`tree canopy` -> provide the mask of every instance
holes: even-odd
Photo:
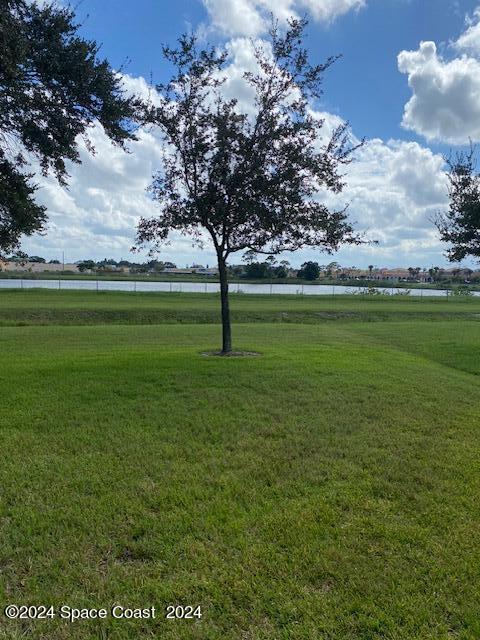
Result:
[[[98,59],[99,47],[95,42],[86,40],[79,35],[73,12],[69,9],[52,4],[42,5],[26,0],[3,0],[0,9],[0,250],[11,251],[17,248],[21,234],[28,235],[43,230],[47,218],[45,208],[35,201],[36,184],[32,182],[33,172],[28,168],[32,161],[37,161],[43,173],[52,172],[63,185],[67,178],[66,161],[79,163],[78,136],[84,137],[90,151],[94,149],[88,138],[88,128],[95,122],[99,122],[110,139],[116,144],[121,145],[134,138],[133,123],[139,112],[140,103],[122,93],[121,76],[114,72],[107,61]]]
[[[297,277],[300,278],[313,281],[318,279],[320,275],[320,268],[318,262],[308,261],[301,265],[301,269],[297,272]]]
[[[472,145],[468,151],[457,153],[454,157],[445,158],[448,165],[449,196],[450,202],[448,211],[444,213],[439,213],[435,219],[435,223],[440,233],[441,239],[450,245],[447,251],[447,256],[451,262],[457,262],[469,256],[480,258],[480,177],[476,170],[475,149]]]
[[[311,65],[302,43],[306,20],[292,20],[283,34],[273,22],[268,44],[252,43],[257,69],[244,72],[243,77],[253,96],[252,110],[241,111],[237,98],[229,98],[224,88],[227,79],[228,53],[216,47],[199,48],[195,36],[182,36],[176,49],[164,47],[165,57],[176,70],[169,83],[157,86],[161,103],[151,111],[151,121],[162,130],[166,142],[163,166],[154,179],[151,191],[160,208],[157,217],[140,220],[136,245],[150,244],[153,251],[159,250],[173,230],[188,235],[201,245],[207,235],[216,250],[221,286],[223,333],[223,353],[231,350],[226,261],[233,252],[248,250],[271,255],[312,246],[331,253],[342,243],[362,243],[348,219],[346,208],[331,211],[318,195],[322,191],[340,192],[344,185],[340,169],[350,161],[354,146],[350,145],[347,124],[340,125],[329,134],[325,132],[323,117],[312,110],[310,101],[320,97],[323,75],[336,59],[330,58],[322,64]]]

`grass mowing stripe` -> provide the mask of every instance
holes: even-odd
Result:
[[[218,294],[143,293],[28,290],[0,290],[0,326],[39,324],[45,325],[118,324],[198,323],[203,324],[218,323],[220,319]],[[480,319],[480,298],[456,298],[448,300],[440,298],[377,297],[343,296],[237,295],[232,293],[231,300],[232,317],[235,322],[317,323],[327,320],[380,321],[407,319],[428,319],[433,320],[461,318]]]

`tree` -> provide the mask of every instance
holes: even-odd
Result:
[[[121,76],[113,71],[107,61],[98,59],[98,45],[79,36],[73,13],[70,9],[50,4],[38,4],[29,0],[3,0],[0,12],[0,251],[18,250],[20,236],[43,231],[47,218],[46,209],[35,201],[36,185],[32,182],[33,174],[28,168],[30,158],[35,158],[44,174],[52,171],[62,185],[67,180],[66,160],[79,164],[78,136],[83,137],[89,149],[94,150],[88,138],[88,128],[95,122],[99,122],[111,141],[121,146],[128,140],[134,139],[133,122],[140,114],[140,101],[124,96],[121,86]]]
[[[244,273],[245,269],[244,265],[229,265],[229,274],[236,277],[242,276]]]
[[[147,263],[148,269],[148,271],[153,272],[161,272],[165,269],[166,265],[163,261],[152,260]]]
[[[440,268],[437,266],[427,269],[430,276],[430,278],[432,282],[436,282]]]
[[[451,246],[445,253],[451,262],[458,262],[468,256],[480,257],[480,177],[476,170],[475,146],[470,145],[470,149],[445,159],[448,166],[447,174],[449,185],[448,193],[450,201],[448,212],[439,213],[434,220],[442,240]]]
[[[339,263],[334,261],[326,265],[326,274],[329,276],[335,276],[337,272],[341,269],[341,267]]]
[[[246,264],[251,264],[256,261],[257,261],[257,255],[255,251],[251,249],[250,249],[243,254],[243,259]]]
[[[408,267],[408,271],[410,275],[410,279],[412,280],[416,280],[421,270],[421,268],[419,267]]]
[[[79,272],[81,272],[90,271],[96,269],[96,262],[92,260],[85,260],[77,264]]]
[[[271,273],[271,269],[270,265],[266,262],[249,262],[245,267],[245,277],[255,279],[263,279],[267,277]]]
[[[332,253],[342,243],[359,243],[363,241],[355,232],[347,217],[346,209],[331,211],[316,196],[322,188],[337,193],[343,189],[340,167],[350,162],[353,149],[349,142],[347,124],[337,127],[330,136],[322,136],[324,121],[309,108],[309,100],[320,97],[322,76],[335,60],[331,57],[323,64],[312,66],[301,44],[306,21],[292,19],[285,33],[281,34],[276,23],[272,24],[269,41],[271,48],[252,42],[258,71],[246,71],[243,77],[254,97],[252,112],[241,112],[238,101],[226,96],[224,89],[227,52],[216,47],[199,48],[195,36],[182,35],[177,48],[164,47],[165,58],[176,70],[169,84],[157,86],[161,104],[151,110],[151,121],[160,127],[166,143],[162,171],[157,174],[151,187],[151,193],[159,205],[159,216],[139,221],[136,247],[151,244],[151,251],[158,251],[173,230],[191,236],[201,246],[206,236],[212,241],[217,257],[220,281],[222,326],[222,355],[232,351],[229,304],[227,260],[234,252],[250,250],[270,255],[312,246]]]
[[[301,268],[298,272],[297,277],[300,278],[313,281],[319,278],[320,272],[319,264],[316,262],[309,261],[302,264]]]

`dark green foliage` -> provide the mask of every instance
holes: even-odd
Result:
[[[270,265],[266,262],[253,262],[246,265],[244,273],[246,278],[260,279],[268,277],[271,273],[271,269]]]
[[[54,5],[41,6],[25,0],[3,0],[0,9],[0,251],[16,250],[21,234],[30,235],[44,228],[46,220],[45,208],[35,203],[36,185],[31,181],[32,175],[26,171],[27,159],[35,158],[44,174],[51,170],[61,183],[65,184],[67,178],[66,161],[79,163],[78,136],[83,137],[89,149],[94,150],[87,136],[89,126],[98,121],[111,140],[120,146],[133,137],[133,122],[140,113],[140,102],[123,95],[120,75],[114,72],[107,61],[98,59],[99,48],[97,43],[80,38],[72,10]]]
[[[288,277],[288,273],[286,268],[281,265],[275,268],[275,277],[279,278],[280,279],[284,279]]]
[[[308,262],[303,263],[301,268],[298,272],[297,277],[303,279],[312,281],[318,279],[320,274],[320,268],[317,262],[308,261]]]
[[[36,203],[34,199],[35,187],[30,180],[32,175],[23,173],[17,169],[13,163],[5,159],[3,152],[0,147],[0,252],[16,250],[18,244],[18,240],[21,234],[29,235],[42,230],[46,220],[46,208]]]
[[[286,266],[289,262],[285,261],[279,265],[276,264],[272,256],[265,261],[261,262],[251,260],[247,263],[238,274],[230,269],[231,275],[239,275],[243,278],[248,279],[284,279],[288,277],[288,272]]]
[[[476,171],[475,149],[472,145],[469,151],[459,153],[454,157],[447,158],[450,204],[448,212],[438,214],[435,223],[440,233],[442,240],[450,245],[446,255],[450,261],[457,262],[469,256],[480,258],[480,176]]]
[[[83,273],[83,272],[95,269],[96,265],[95,261],[91,260],[85,260],[79,264],[78,263],[78,267],[79,271]]]

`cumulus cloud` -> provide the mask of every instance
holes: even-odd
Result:
[[[429,41],[421,43],[417,51],[402,51],[398,56],[398,70],[408,76],[408,83],[412,91],[412,96],[405,106],[402,123],[405,128],[424,136],[428,141],[438,141],[454,144],[465,144],[471,139],[476,141],[480,140],[480,61],[474,56],[480,54],[480,7],[468,22],[468,29],[453,43],[453,48],[462,54],[451,60],[446,60],[438,53],[436,43]]]
[[[442,247],[434,228],[429,219],[433,213],[447,206],[446,180],[443,171],[443,158],[417,143],[394,140],[386,142],[379,139],[373,139],[357,152],[356,161],[349,166],[346,176],[347,185],[339,196],[327,196],[327,202],[332,206],[340,206],[346,202],[350,202],[349,213],[359,229],[368,229],[369,238],[378,240],[378,245],[342,249],[336,257],[344,264],[362,264],[373,263],[377,266],[393,266],[416,262],[425,267],[440,260]]]
[[[81,165],[70,164],[68,168],[70,175],[68,188],[62,188],[52,176],[36,178],[39,188],[36,199],[47,207],[49,216],[48,230],[44,237],[36,236],[25,241],[23,245],[26,252],[55,257],[65,250],[68,261],[82,258],[129,257],[129,250],[133,243],[137,222],[141,216],[153,216],[156,212],[156,206],[145,192],[154,172],[161,166],[161,146],[153,131],[139,130],[138,141],[131,144],[128,154],[112,144],[98,124],[89,133],[95,148],[95,154],[91,155],[81,141],[80,146]],[[185,248],[185,241],[175,238],[172,246],[165,249],[165,255],[182,252]]]
[[[460,51],[469,53],[478,56],[480,53],[480,6],[474,12],[472,17],[467,17],[466,21],[467,27],[466,31],[459,37],[457,41],[453,43],[453,46]]]
[[[145,103],[158,106],[160,103],[160,97],[154,86],[149,83],[142,77],[134,77],[127,74],[120,74],[123,91],[128,95],[133,97],[137,97],[143,100]]]
[[[358,10],[366,6],[366,0],[203,0],[214,27],[231,36],[241,35],[246,36],[255,36],[267,31],[271,12],[284,24],[289,17],[297,17],[307,12],[317,21],[324,22],[329,22],[352,10]]]
[[[229,58],[229,64],[224,71],[225,82],[221,88],[222,93],[228,99],[236,98],[237,102],[237,107],[240,112],[253,115],[255,111],[255,106],[254,102],[255,96],[254,88],[246,80],[244,76],[245,72],[259,73],[259,69],[255,56],[254,45],[251,39],[243,37],[230,39],[226,46]]]

